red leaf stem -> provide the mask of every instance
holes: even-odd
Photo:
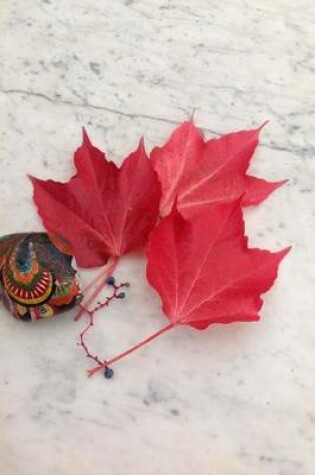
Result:
[[[113,258],[109,264],[105,269],[105,273],[100,283],[84,305],[85,308],[88,308],[89,305],[93,303],[106,284],[107,279],[112,275],[118,264],[119,260],[119,258]],[[76,321],[77,321],[81,318],[84,313],[84,310],[82,310],[82,305],[79,311],[76,315],[74,319]],[[99,281],[101,276],[99,276],[95,279],[97,283]],[[89,288],[94,284],[90,283],[87,288]]]
[[[98,365],[87,372],[89,377],[93,375],[100,370],[107,367],[120,360],[126,357],[136,351],[143,346],[149,343],[174,327],[173,323],[167,325],[158,331],[154,333],[145,339],[121,353],[102,363],[97,362]]]

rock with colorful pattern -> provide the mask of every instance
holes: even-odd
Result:
[[[58,235],[43,233],[32,232],[7,235],[0,238],[0,298],[14,317],[26,321],[36,321],[40,319],[51,317],[61,312],[70,309],[82,301],[82,294],[76,270],[73,266],[73,253],[70,243]]]

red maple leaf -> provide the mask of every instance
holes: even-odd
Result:
[[[145,152],[142,139],[140,143],[138,149],[127,157],[120,168],[106,159],[105,154],[92,145],[84,130],[82,146],[75,152],[74,160],[77,172],[67,183],[62,183],[51,180],[46,181],[31,177],[34,188],[34,193],[33,197],[45,227],[50,232],[58,233],[67,238],[72,244],[78,264],[82,267],[91,267],[100,266],[106,263],[110,257],[119,257],[144,244],[157,219],[161,192],[157,177]]]
[[[271,192],[286,182],[282,181],[272,183],[246,174],[251,159],[258,144],[261,127],[251,130],[245,130],[225,135],[218,139],[204,140],[202,132],[197,129],[191,119],[177,127],[163,147],[154,147],[151,153],[153,168],[157,171],[162,188],[162,197],[160,205],[160,214],[165,217],[171,210],[176,199],[177,207],[186,218],[196,212],[199,208],[209,204],[231,202],[244,194],[242,202],[244,206],[257,204],[264,200]]]
[[[146,252],[148,261],[147,266],[147,279],[159,294],[163,305],[163,310],[170,323],[152,335],[119,354],[87,371],[91,375],[126,357],[178,325],[183,324],[202,330],[215,323],[225,324],[244,321],[256,321],[260,318],[258,313],[262,305],[261,295],[269,290],[277,276],[278,266],[290,248],[274,253],[264,250],[248,249],[241,209],[240,199],[233,203],[219,204],[212,205],[185,220],[174,206],[170,215],[162,219],[156,228],[151,233]]]
[[[187,324],[199,329],[203,329],[214,323],[229,323],[239,321],[254,321],[259,319],[258,313],[262,305],[261,294],[266,292],[272,285],[276,277],[279,264],[289,249],[274,253],[264,250],[247,248],[247,239],[244,235],[244,225],[239,201],[222,205],[213,205],[210,210],[201,211],[187,221],[180,214],[175,208],[168,217],[164,218],[152,233],[147,250],[148,265],[147,270],[148,281],[157,291],[163,301],[163,311],[173,325]]]

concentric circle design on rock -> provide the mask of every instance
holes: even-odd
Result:
[[[23,304],[28,306],[37,305],[43,303],[48,300],[52,293],[53,289],[53,279],[51,273],[43,271],[39,279],[37,275],[35,275],[33,280],[29,285],[24,285],[15,280],[11,274],[10,269],[6,268],[4,272],[3,277],[5,289],[9,296],[18,303]]]
[[[7,265],[3,267],[3,280],[5,289],[9,296],[18,303],[30,306],[44,303],[50,296],[53,290],[53,277],[50,271],[43,268],[41,264],[38,256],[34,248],[33,242],[29,236],[19,242],[12,250],[8,257]]]
[[[72,265],[74,256],[70,253],[71,247],[65,239],[59,236],[52,242],[51,237],[46,233],[21,233],[0,237],[0,298],[13,316],[24,321],[36,321],[44,318],[48,318],[72,308],[83,298],[76,271]]]

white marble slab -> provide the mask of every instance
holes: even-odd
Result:
[[[209,136],[270,121],[252,168],[255,173],[270,179],[290,178],[290,184],[273,195],[262,207],[246,212],[247,229],[253,245],[274,249],[292,244],[293,250],[282,266],[278,283],[266,297],[261,323],[214,327],[202,333],[183,327],[115,366],[115,379],[106,382],[100,374],[88,381],[84,372],[90,365],[76,345],[77,336],[84,323],[73,324],[73,314],[31,326],[14,320],[1,308],[0,358],[0,475],[174,475],[315,475],[315,245],[314,16],[314,3],[310,0],[219,1],[209,0],[72,0],[66,1],[2,0],[0,16],[0,127],[1,141],[0,164],[1,234],[42,228],[31,201],[31,188],[26,173],[66,180],[73,172],[70,156],[80,141],[80,126],[85,125],[95,143],[106,149],[118,164],[144,134],[148,148],[165,140],[172,127],[195,111],[196,119]],[[131,256],[122,261],[116,277],[132,281],[127,300],[115,303],[99,320],[90,343],[107,358],[165,324],[157,298],[144,281],[145,261]]]

